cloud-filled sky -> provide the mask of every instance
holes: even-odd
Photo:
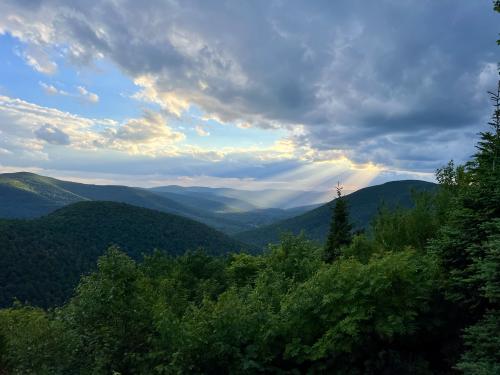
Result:
[[[0,2],[0,172],[26,170],[74,180],[147,186],[169,183],[253,188],[279,187],[327,190],[340,180],[348,190],[393,179],[416,178],[432,180],[434,170],[452,158],[461,163],[473,153],[478,131],[484,130],[490,112],[487,91],[496,88],[500,48],[495,45],[500,20],[488,0],[386,0],[264,1],[118,0],[4,0]]]

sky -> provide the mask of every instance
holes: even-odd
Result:
[[[485,130],[491,110],[486,91],[495,89],[498,81],[497,65],[500,49],[496,44],[500,16],[492,11],[491,2],[481,0],[314,0],[197,1],[187,0],[1,0],[0,5],[0,172],[29,171],[74,181],[150,186],[170,184],[236,187],[250,189],[274,188],[331,191],[339,180],[348,191],[391,180],[410,179],[433,180],[435,170],[452,159],[460,163],[472,156],[478,132]]]

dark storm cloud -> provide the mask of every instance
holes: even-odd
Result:
[[[453,0],[433,1],[384,0],[375,2],[356,0],[326,1],[131,1],[65,1],[47,0],[41,6],[20,8],[26,2],[3,5],[8,11],[28,14],[42,22],[49,22],[54,29],[56,42],[70,46],[68,54],[75,62],[86,63],[101,55],[112,60],[132,77],[151,75],[154,89],[159,92],[172,92],[224,121],[247,123],[265,128],[281,127],[291,129],[301,124],[304,130],[295,135],[295,143],[321,151],[340,148],[355,161],[372,161],[394,166],[417,169],[433,169],[445,159],[467,157],[471,152],[470,138],[463,134],[479,131],[489,110],[485,91],[494,87],[496,79],[498,16],[494,14],[488,1]]]

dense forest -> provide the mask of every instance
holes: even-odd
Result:
[[[30,220],[0,220],[0,308],[10,306],[15,298],[20,301],[43,307],[49,307],[62,304],[72,295],[81,275],[94,270],[97,259],[109,246],[116,245],[125,253],[133,259],[138,260],[155,249],[159,249],[170,255],[180,255],[191,249],[203,248],[208,254],[216,255],[252,249],[211,228],[206,225],[184,217],[116,202],[85,201],[68,205],[42,218]]]
[[[438,190],[414,193],[414,207],[393,209],[382,207],[366,232],[354,233],[348,219],[349,208],[339,188],[339,200],[333,213],[327,245],[320,246],[300,236],[285,235],[279,244],[271,245],[263,254],[235,253],[224,255],[210,255],[202,251],[188,252],[177,257],[156,251],[137,261],[116,247],[111,247],[98,259],[96,271],[81,278],[73,297],[65,304],[57,308],[43,309],[19,303],[0,311],[0,374],[244,374],[267,373],[285,374],[316,373],[347,374],[500,374],[500,86],[492,95],[493,113],[489,129],[481,133],[475,155],[464,165],[449,164],[437,170]],[[495,10],[500,12],[500,4],[497,0]]]

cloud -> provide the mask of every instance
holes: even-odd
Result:
[[[195,125],[195,130],[198,136],[203,137],[209,136],[210,134],[210,132],[209,132],[202,127],[203,126],[198,125],[196,127]]]
[[[54,74],[57,70],[57,64],[49,59],[48,55],[43,51],[39,49],[31,48],[32,49],[22,52],[21,56],[25,61],[30,66],[37,71],[44,74],[50,75]]]
[[[61,89],[59,89],[53,85],[40,81],[39,84],[47,95],[53,95],[72,96],[74,96],[73,95]]]
[[[5,96],[0,96],[0,148],[7,150],[21,159],[25,154],[27,158],[50,157],[50,150],[45,150],[45,144],[56,146],[67,146],[71,144],[71,150],[67,150],[67,155],[73,152],[98,150],[114,150],[136,155],[147,155],[151,156],[176,154],[177,150],[174,144],[181,141],[185,138],[184,134],[169,127],[163,116],[155,112],[145,111],[142,117],[129,119],[121,123],[108,119],[93,119],[80,116]]]
[[[348,181],[351,188],[366,186],[376,173],[381,173],[385,170],[377,165],[356,163],[333,151],[327,154],[317,155],[315,150],[296,145],[292,139],[281,139],[270,147],[239,147],[206,148],[190,145],[184,135],[169,126],[163,114],[147,110],[142,116],[126,120],[120,123],[112,120],[87,118],[18,99],[0,96],[0,171],[32,170],[38,173],[72,179],[78,175],[82,181],[105,183],[124,183],[136,186],[149,186],[170,183],[179,183],[184,185],[205,184],[212,186],[230,186],[250,188],[288,188],[293,181],[294,188],[326,190],[332,187],[338,179]],[[408,171],[404,176],[410,178],[416,176]],[[383,175],[378,181],[384,181]]]
[[[183,133],[170,127],[164,115],[150,110],[144,112],[142,116],[119,122],[108,119],[95,119],[80,116],[6,96],[0,96],[0,147],[2,155],[2,165],[12,167],[29,167],[54,170],[70,170],[91,173],[159,174],[163,176],[184,176],[226,179],[254,180],[266,177],[311,161],[307,159],[300,160],[301,155],[308,155],[309,150],[296,148],[292,140],[280,140],[270,147],[238,147],[204,148],[190,144]]]
[[[99,100],[99,96],[96,94],[88,91],[85,87],[81,86],[76,86],[76,93],[70,93],[63,90],[59,89],[53,85],[45,83],[40,81],[39,84],[43,89],[46,94],[51,95],[59,95],[72,97],[81,99],[82,100],[87,101],[91,103],[97,103]]]
[[[99,100],[99,96],[96,94],[88,91],[85,87],[81,86],[78,86],[77,89],[78,93],[79,93],[81,98],[89,102],[93,103],[97,103]]]
[[[84,1],[40,0],[37,6],[26,6],[25,2],[5,1],[0,4],[0,33],[9,33],[26,43],[27,51],[41,51],[48,56],[56,50],[74,64],[87,65],[99,59],[111,60],[140,87],[134,98],[158,104],[164,111],[180,118],[192,105],[201,108],[207,116],[244,128],[283,129],[288,131],[296,151],[304,150],[308,158],[323,159],[333,153],[364,163],[371,161],[398,168],[429,171],[451,158],[464,159],[473,151],[469,136],[482,128],[489,111],[485,90],[494,88],[497,78],[494,67],[499,56],[496,48],[497,20],[490,3],[465,0],[422,1],[418,2],[384,0],[369,3],[359,0],[304,2],[259,1],[235,4],[225,1],[206,2],[191,0],[180,2],[151,1],[139,4],[134,1]]]
[[[31,14],[28,12],[18,15],[15,8],[19,5],[27,5],[18,3],[12,8],[6,3],[0,5],[2,12],[2,17],[0,17],[0,35],[8,33],[22,41],[27,43],[27,47],[22,51],[15,52],[29,65],[35,70],[41,73],[50,75],[55,73],[58,67],[56,63],[51,59],[50,54],[53,44],[55,41],[54,34],[54,30],[51,26],[46,24],[39,14]]]
[[[48,144],[64,146],[70,138],[75,147],[88,147],[91,134],[90,130],[95,121],[57,110],[41,106],[22,100],[0,95],[0,148],[7,150],[12,154],[7,159],[21,162],[25,160],[41,161],[50,157],[45,147]]]
[[[48,143],[55,145],[70,145],[70,139],[68,135],[61,130],[54,126],[49,124],[46,124],[36,129],[34,133],[38,139],[44,140]]]
[[[56,95],[60,93],[58,89],[54,86],[43,82],[39,82],[39,84],[48,95]]]
[[[163,116],[152,111],[145,111],[142,118],[130,119],[119,126],[114,126],[108,127],[100,134],[100,138],[94,141],[96,146],[109,148],[127,152],[132,154],[155,155],[171,155],[176,153],[176,149],[170,146],[185,139],[185,135],[169,127]]]

